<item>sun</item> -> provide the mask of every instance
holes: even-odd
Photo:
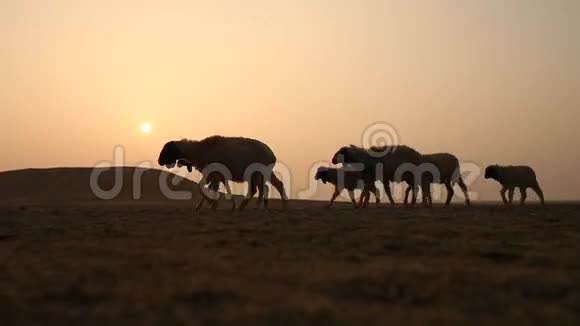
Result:
[[[151,132],[152,131],[152,127],[150,123],[146,122],[145,122],[140,125],[140,129],[142,133],[147,134]]]

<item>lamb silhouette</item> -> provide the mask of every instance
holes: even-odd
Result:
[[[500,193],[503,203],[509,205],[513,203],[514,192],[515,188],[519,188],[521,195],[520,204],[523,205],[527,198],[527,188],[532,188],[538,196],[542,205],[545,203],[543,192],[539,185],[535,171],[530,166],[501,166],[496,164],[487,167],[485,171],[485,179],[493,179],[499,182],[502,186]],[[505,196],[506,191],[508,192],[509,200]]]

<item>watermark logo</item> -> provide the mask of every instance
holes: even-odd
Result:
[[[278,185],[274,187],[293,195],[292,188],[293,174],[291,168],[282,162],[278,162],[274,165],[251,164],[243,171],[234,170],[239,174],[243,172],[242,176],[234,176],[232,171],[227,165],[220,163],[211,163],[201,170],[187,173],[186,169],[173,168],[167,171],[159,169],[158,180],[154,185],[164,198],[174,200],[191,200],[198,186],[193,184],[191,189],[176,187],[189,177],[200,175],[199,189],[206,198],[218,200],[222,193],[217,192],[222,184],[228,191],[230,183],[236,180],[233,185],[236,193],[245,196],[253,195],[257,186],[251,182],[274,185],[272,181]],[[96,162],[90,176],[90,187],[95,197],[104,200],[113,200],[121,194],[126,181],[132,188],[132,200],[142,199],[143,182],[146,172],[156,168],[157,164],[151,161],[143,161],[131,170],[126,167],[126,152],[124,146],[118,145],[114,147],[111,160]],[[418,164],[404,163],[399,165],[397,171],[385,171],[382,160],[373,160],[379,162],[372,166],[372,177],[365,175],[363,180],[356,182],[357,192],[365,188],[364,182],[374,182],[377,187],[394,196],[397,202],[404,198],[410,183],[420,188],[423,183],[423,176],[430,176],[430,184],[434,186],[428,188],[434,200],[442,199],[446,194],[440,182],[449,176],[442,176],[438,167],[432,164]],[[393,153],[400,144],[400,136],[395,127],[387,122],[378,122],[369,125],[361,133],[361,144],[363,148],[377,148],[376,152],[370,151],[367,155],[382,157],[387,154]],[[331,162],[319,161],[311,165],[306,176],[306,186],[298,191],[293,197],[305,200],[320,198],[318,189],[328,189],[329,185],[325,185],[319,178],[315,178],[320,167],[332,167]],[[478,194],[469,188],[479,179],[483,171],[480,166],[472,162],[462,162],[460,168],[453,177],[454,185],[460,176],[470,190],[467,194],[472,199],[478,199]],[[343,167],[354,173],[366,173],[369,167],[358,161],[356,155],[354,161]],[[337,189],[346,188],[344,170],[340,170],[336,177]],[[114,182],[105,188],[98,182],[105,172],[109,173],[105,179]],[[464,192],[456,191],[455,196],[460,199],[465,199]],[[130,179],[122,175],[132,170]],[[254,179],[255,174],[262,177]],[[277,196],[279,191],[271,192]],[[267,186],[261,190],[268,191]],[[273,173],[278,176],[274,180]],[[151,185],[147,185],[147,189],[151,189]],[[109,177],[112,172],[114,178]],[[242,183],[236,181],[246,180]],[[283,185],[280,189],[280,181]]]
[[[121,193],[123,186],[123,166],[125,162],[125,149],[120,145],[116,145],[113,150],[113,161],[101,161],[96,163],[90,175],[90,186],[91,190],[96,197],[103,200],[111,200],[116,198]],[[99,179],[102,174],[113,167],[115,165],[114,177],[115,175],[114,182],[112,189],[103,189],[99,183]]]
[[[400,137],[396,128],[392,125],[386,122],[377,122],[372,124],[371,124],[364,129],[361,139],[361,144],[363,148],[371,148],[380,149],[377,151],[372,151],[371,154],[375,156],[380,157],[393,152],[400,143]]]

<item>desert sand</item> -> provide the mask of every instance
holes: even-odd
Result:
[[[130,200],[126,188],[117,200],[99,201],[88,193],[88,169],[55,169],[51,170],[28,170],[0,173],[0,325],[171,325],[175,324],[202,325],[228,324],[243,325],[403,325],[412,324],[577,325],[580,321],[580,203],[551,203],[546,206],[506,207],[492,203],[431,208],[382,207],[354,210],[346,202],[325,210],[323,202],[290,202],[287,211],[280,210],[277,201],[269,211],[249,209],[241,212],[226,210],[193,212],[193,201],[166,201],[155,192],[157,172],[147,172],[143,200]],[[194,184],[186,180],[178,187],[189,188]]]

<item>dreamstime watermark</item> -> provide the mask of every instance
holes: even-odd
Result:
[[[339,173],[336,181],[339,190],[345,188],[345,171],[359,173],[366,182],[375,182],[382,198],[384,192],[391,195],[396,202],[403,200],[411,182],[420,188],[425,177],[429,178],[431,195],[432,200],[441,200],[447,195],[443,185],[437,187],[446,176],[442,176],[439,167],[431,163],[414,164],[409,162],[404,163],[399,158],[389,161],[396,153],[400,145],[400,135],[394,126],[385,122],[379,122],[368,125],[361,133],[360,149],[376,162],[371,168],[360,162],[346,165],[338,169]],[[125,147],[118,145],[113,148],[111,160],[100,161],[95,164],[90,176],[90,189],[97,198],[104,200],[118,199],[125,187],[131,185],[131,191],[125,190],[125,196],[129,193],[133,201],[142,199],[144,186],[143,182],[146,172],[158,166],[156,162],[144,161],[137,164],[134,169],[127,169]],[[195,190],[180,186],[185,178],[193,177],[195,173],[200,175],[199,186],[202,195],[211,200],[218,199],[221,194],[213,190],[219,189],[219,183],[224,184],[229,191],[229,180],[240,180],[240,171],[232,171],[227,165],[219,163],[210,163],[202,171],[188,172],[179,164],[167,171],[161,171],[155,183],[146,185],[149,190],[153,187],[164,197],[171,200],[192,200]],[[320,189],[329,189],[315,177],[320,167],[332,167],[329,161],[319,161],[311,165],[307,172],[307,185],[293,194],[293,170],[281,161],[274,165],[252,164],[243,171],[243,196],[250,196],[261,190],[267,193],[269,188],[258,189],[259,185],[272,184],[272,174],[276,175],[283,185],[286,194],[298,199],[309,200],[320,198]],[[453,177],[453,185],[461,178],[469,189],[481,177],[483,169],[475,162],[461,162]],[[479,194],[471,190],[467,194],[472,199],[478,199]],[[455,191],[455,197],[465,200],[464,192]],[[358,191],[364,188],[364,180],[359,180],[357,186]],[[343,198],[347,199],[346,194],[342,193]],[[226,198],[231,199],[228,192]],[[392,164],[396,165],[394,172]],[[285,196],[279,192],[279,196]],[[112,172],[113,178],[109,177]],[[109,182],[99,182],[104,180]]]
[[[368,125],[363,131],[361,139],[361,146],[364,148],[371,148],[375,149],[369,152],[372,156],[380,157],[393,152],[400,144],[400,137],[396,128],[392,125],[386,122],[379,122]]]

